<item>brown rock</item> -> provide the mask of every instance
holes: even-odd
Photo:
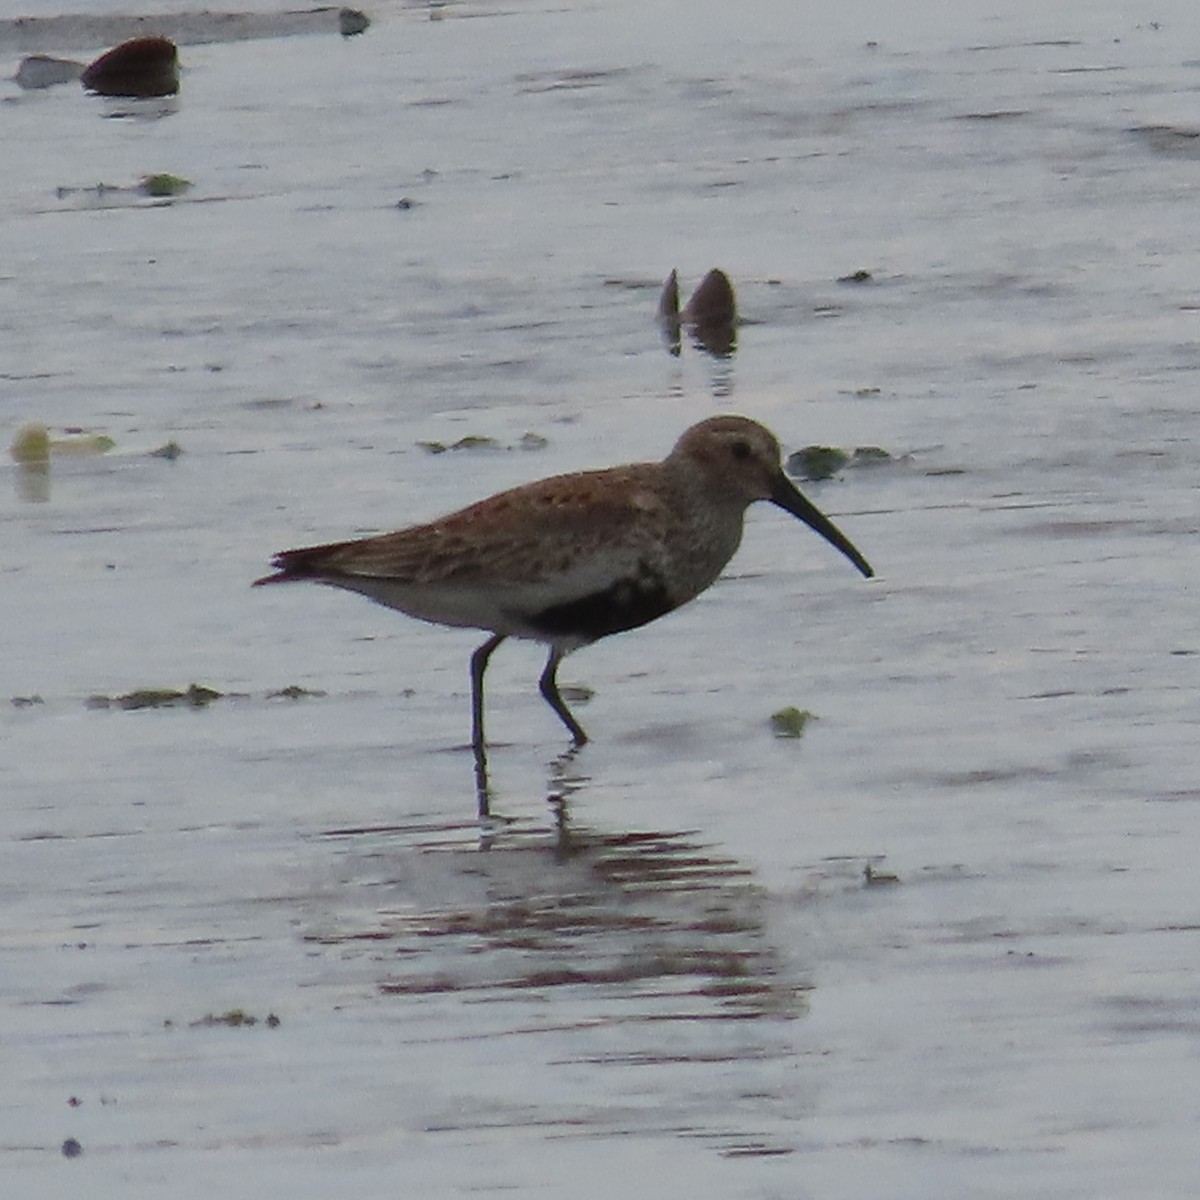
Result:
[[[162,37],[143,37],[124,42],[93,61],[82,73],[81,82],[85,89],[101,95],[132,98],[146,98],[173,95],[179,90],[178,52],[174,42]]]

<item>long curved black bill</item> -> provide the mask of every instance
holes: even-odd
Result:
[[[874,571],[859,551],[839,529],[790,483],[781,471],[774,484],[770,498],[772,502],[798,518],[845,555],[865,577],[873,577]]]

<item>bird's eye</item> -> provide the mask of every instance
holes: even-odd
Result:
[[[751,455],[752,451],[751,446],[745,441],[739,440],[732,443],[730,449],[734,458],[740,460],[747,460]]]

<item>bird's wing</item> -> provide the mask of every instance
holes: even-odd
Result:
[[[275,557],[276,579],[374,579],[421,587],[484,587],[513,592],[514,598],[530,589],[556,603],[589,593],[633,571],[660,545],[670,516],[667,504],[643,466],[633,466],[550,478],[503,492],[439,520],[379,536],[282,552]]]

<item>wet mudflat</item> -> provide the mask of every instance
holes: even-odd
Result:
[[[1200,1046],[1196,579],[1197,97],[1200,27],[1189,5],[1167,4],[1142,26],[1114,9],[978,3],[895,18],[862,8],[662,4],[384,6],[367,33],[184,46],[178,98],[130,105],[61,88],[0,92],[7,166],[0,176],[0,430],[5,447],[31,421],[59,439],[105,435],[113,448],[0,469],[1,1004],[0,1164],[14,1194],[112,1196],[341,1193],[911,1197],[1191,1196],[1200,1160],[1192,1063]],[[248,589],[274,549],[401,526],[536,476],[664,454],[684,426],[722,409],[762,419],[786,444],[887,450],[807,488],[877,567],[870,583],[780,512],[755,509],[729,576],[687,610],[570,658],[560,674],[593,741],[572,757],[536,689],[541,650],[505,644],[488,672],[496,823],[474,822],[466,662],[481,637],[425,627],[334,592]],[[743,319],[731,357],[667,349],[653,316],[670,269],[690,288],[713,265],[730,273]],[[770,716],[788,705],[814,713],[799,738],[776,738]],[[176,198],[126,191],[156,172],[191,181]],[[88,60],[106,47],[57,45],[52,52]]]

